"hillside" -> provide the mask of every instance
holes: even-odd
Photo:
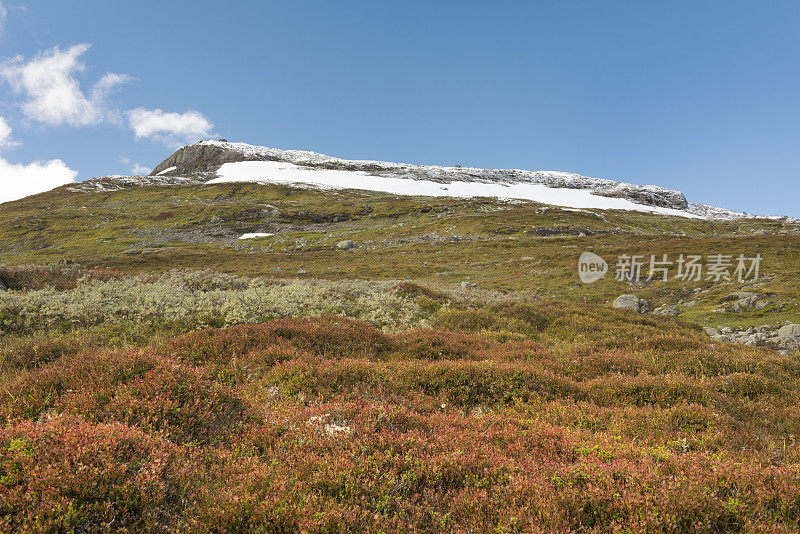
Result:
[[[103,177],[0,205],[0,324],[0,526],[1,531],[306,532],[796,532],[800,526],[800,359],[800,288],[800,223],[791,219],[735,216],[725,210],[699,211],[679,193],[558,173],[438,168],[340,160],[324,156],[209,142],[180,149],[146,177]],[[509,181],[636,206],[630,209],[558,206],[523,198],[397,194],[360,187],[378,182],[295,184],[299,171],[452,185],[456,182],[483,187]],[[616,280],[620,257],[703,257],[706,269],[698,279],[667,277]],[[588,251],[609,262],[606,277],[588,283],[579,277],[578,261]],[[735,257],[762,257],[758,277],[734,275]],[[709,276],[713,255],[731,256],[730,278]],[[621,295],[635,295],[637,311],[612,306]]]
[[[45,264],[57,261],[69,261],[131,273],[154,272],[172,268],[210,268],[243,274],[331,279],[413,280],[436,288],[475,284],[479,290],[523,292],[535,298],[606,303],[622,293],[634,292],[657,306],[677,308],[682,317],[707,326],[745,326],[778,325],[797,318],[800,223],[788,218],[717,220],[671,216],[638,211],[563,208],[522,200],[395,195],[377,191],[311,188],[286,184],[240,183],[198,183],[198,176],[171,177],[163,175],[144,179],[119,177],[83,182],[3,205],[0,209],[0,261],[10,264]],[[614,263],[621,255],[672,256],[715,253],[764,257],[760,279],[753,285],[723,281],[692,280],[646,281],[634,285],[614,279]],[[591,251],[608,260],[611,272],[602,280],[586,285],[577,278],[577,261],[582,251]],[[732,305],[737,291],[756,291],[772,303],[766,309],[717,312]],[[342,241],[353,241],[351,250],[337,248]],[[239,239],[248,234],[265,235],[251,239]]]

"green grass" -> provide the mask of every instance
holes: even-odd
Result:
[[[197,269],[210,268],[232,273],[281,277],[304,276],[329,279],[410,279],[435,288],[451,288],[466,280],[478,284],[481,289],[523,293],[540,298],[605,303],[622,293],[633,292],[657,305],[677,305],[687,319],[705,325],[752,325],[800,320],[800,295],[796,281],[800,272],[800,226],[785,221],[763,220],[713,222],[630,212],[596,210],[590,213],[551,208],[542,214],[537,203],[474,199],[400,197],[364,191],[323,191],[253,184],[220,184],[216,185],[140,187],[102,193],[70,193],[64,188],[0,206],[0,262],[8,264],[43,263],[65,260],[132,273],[158,272],[178,267]],[[671,254],[763,254],[762,282],[755,290],[775,294],[777,305],[761,312],[717,313],[713,311],[743,284],[669,281],[648,283],[638,288],[608,278],[592,284],[581,284],[576,275],[577,256],[588,249],[613,262],[620,254]],[[587,237],[568,235],[541,237],[528,232],[535,228],[562,228],[589,233]],[[238,234],[267,230],[276,236],[239,242]],[[352,239],[359,248],[341,252],[335,245],[343,239]],[[705,290],[691,299],[682,288]],[[692,307],[680,307],[681,302],[697,301]]]

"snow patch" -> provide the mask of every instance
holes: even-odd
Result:
[[[169,172],[173,171],[177,168],[176,166],[172,166],[157,173],[158,176],[162,175]]]
[[[253,233],[246,233],[239,237],[240,240],[246,239],[250,239],[264,237],[269,237],[275,235],[272,233],[265,233],[255,232]]]
[[[303,166],[285,161],[243,161],[223,164],[217,172],[217,178],[210,180],[209,184],[231,182],[253,182],[287,184],[302,184],[324,188],[343,189],[357,189],[377,191],[400,195],[420,196],[473,197],[497,197],[503,199],[519,199],[572,208],[610,209],[631,210],[692,218],[701,218],[701,216],[677,209],[643,205],[625,199],[595,195],[588,189],[569,187],[554,187],[537,183],[523,182],[451,181],[442,183],[437,181],[396,177],[377,173]],[[313,153],[301,153],[304,158],[309,154],[329,158]],[[566,176],[570,173],[552,173]]]

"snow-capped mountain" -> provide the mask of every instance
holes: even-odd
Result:
[[[514,169],[485,169],[457,166],[428,166],[366,160],[347,160],[308,151],[278,149],[239,143],[208,140],[181,148],[162,162],[147,176],[108,176],[82,181],[65,187],[71,191],[101,191],[148,185],[188,185],[204,183],[243,182],[274,183],[326,188],[371,190],[400,195],[468,197],[493,197],[512,200],[528,200],[574,209],[616,209],[712,220],[733,220],[747,218],[761,218],[795,220],[784,216],[760,216],[689,202],[682,192],[654,185],[639,185],[559,171],[533,171]]]

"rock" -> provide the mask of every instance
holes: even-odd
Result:
[[[7,291],[8,289],[6,285],[2,279],[0,279],[0,291]]]
[[[718,333],[714,333],[714,328],[705,327],[704,331],[717,341],[733,343],[745,346],[755,346],[766,347],[785,355],[790,353],[794,349],[800,348],[800,325],[790,324],[777,331],[771,325],[765,325],[743,329],[721,328]]]
[[[548,207],[540,207],[535,210],[535,213],[538,215],[542,215],[547,213],[549,209]]]
[[[477,286],[476,284],[466,281],[462,281],[460,285],[463,288],[476,288]]]
[[[337,248],[338,248],[342,250],[348,250],[354,248],[355,246],[354,242],[351,240],[343,240],[337,244]]]
[[[751,308],[755,305],[758,300],[758,295],[751,294],[741,298],[735,303],[733,305],[730,309],[733,313],[734,312],[738,313]]]
[[[614,308],[630,309],[639,313],[647,313],[650,309],[650,305],[646,300],[639,299],[636,295],[627,294],[617,297],[612,304]]]
[[[659,187],[653,189],[649,188],[642,188],[634,185],[623,183],[616,183],[593,190],[592,193],[598,195],[615,198],[624,198],[639,203],[654,206],[658,206],[679,209],[686,209],[688,206],[688,202],[683,193]]]
[[[670,307],[662,306],[653,311],[653,314],[658,315],[668,315],[677,316],[681,314],[682,312],[676,308]]]
[[[789,342],[800,341],[800,324],[789,324],[778,329],[777,333],[777,337],[781,340],[785,342]]]
[[[246,160],[259,159],[252,157],[244,157],[242,153],[227,146],[210,145],[198,143],[181,148],[154,168],[150,175],[154,176],[166,170],[169,174],[184,175],[190,175],[214,172],[224,163],[234,162]]]
[[[703,327],[704,332],[709,336],[713,336],[719,333],[719,330],[715,328],[711,327]]]
[[[756,302],[755,302],[753,307],[757,310],[763,310],[773,304],[770,300],[760,300]]]
[[[772,305],[772,301],[766,299],[762,300],[764,296],[750,291],[738,291],[733,294],[739,298],[731,307],[729,311],[736,313],[740,313],[747,310],[762,310]]]

